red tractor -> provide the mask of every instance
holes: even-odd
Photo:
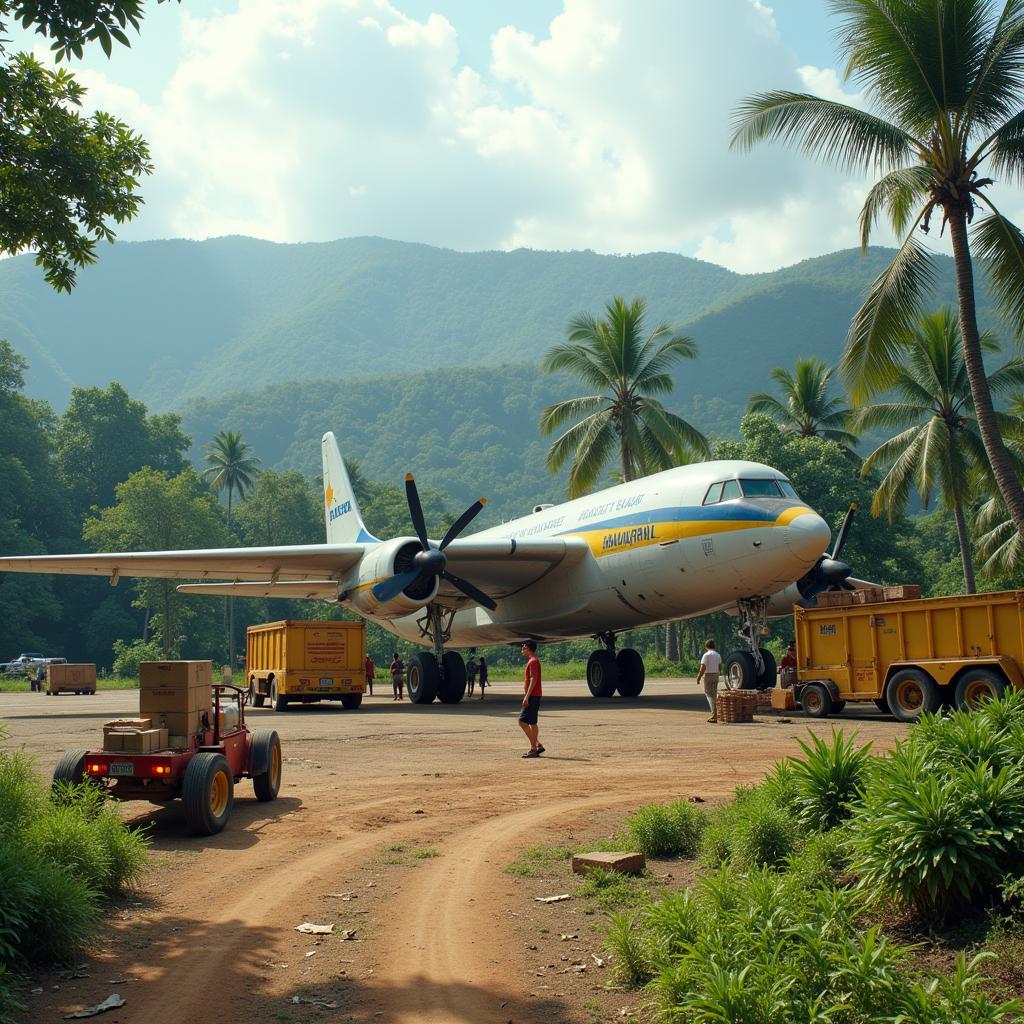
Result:
[[[209,836],[223,830],[233,809],[234,785],[243,778],[252,778],[256,798],[262,802],[276,799],[281,785],[282,757],[279,737],[275,730],[248,730],[244,719],[245,691],[226,684],[214,685],[213,726],[190,737],[187,749],[136,753],[79,750],[66,752],[57,764],[53,777],[54,784],[90,782],[104,786],[112,797],[121,800],[145,800],[162,804],[180,797],[184,803],[186,820],[192,832]],[[232,689],[237,706],[237,719],[233,707],[221,709],[222,692]]]

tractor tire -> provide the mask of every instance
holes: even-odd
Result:
[[[645,668],[642,656],[636,650],[627,648],[620,651],[616,658],[616,664],[619,680],[617,686],[617,690],[620,696],[626,698],[637,698],[644,688],[645,678]]]
[[[458,652],[452,651],[447,651],[443,653],[442,664],[442,670],[438,685],[438,697],[443,704],[456,704],[462,701],[467,687],[467,672],[464,660]]]
[[[753,690],[758,688],[758,675],[754,658],[749,652],[735,651],[727,655],[724,665],[724,684],[726,688],[731,690],[744,689]]]
[[[887,697],[890,710],[897,719],[904,722],[917,722],[924,712],[933,713],[938,711],[941,705],[941,695],[935,681],[924,671],[913,667],[896,672],[889,682],[887,689]]]
[[[406,675],[406,686],[409,700],[415,704],[431,704],[437,696],[440,682],[440,673],[436,659],[431,652],[417,652],[408,660]]]
[[[281,746],[277,732],[273,730],[257,730],[252,734],[253,762],[268,766],[265,771],[253,776],[254,794],[259,801],[268,802],[276,799],[280,789],[282,773],[282,759]]]
[[[257,681],[253,678],[250,682],[248,690],[248,701],[251,707],[264,707],[266,696],[259,691]]]
[[[587,670],[587,682],[592,696],[599,698],[609,698],[613,696],[619,683],[619,671],[615,655],[606,649],[599,649],[592,652],[588,661]]]
[[[191,832],[202,835],[213,835],[223,830],[233,809],[233,777],[229,763],[223,755],[211,752],[201,752],[194,755],[187,765],[182,786],[182,792],[186,821]]]
[[[285,695],[281,695],[278,690],[277,679],[271,680],[269,697],[271,705],[275,712],[284,712],[288,709],[289,703],[289,698]]]
[[[759,648],[763,663],[763,671],[757,675],[756,682],[756,689],[763,690],[771,688],[775,686],[777,679],[777,665],[775,657],[769,649],[765,648]]]
[[[814,718],[826,718],[832,713],[834,708],[832,696],[827,687],[820,683],[809,683],[801,688],[799,697],[804,715]]]
[[[55,787],[69,784],[76,785],[86,780],[85,767],[87,752],[83,750],[71,750],[62,755],[54,769],[52,781]]]
[[[348,710],[356,710],[361,706],[363,695],[362,693],[345,695],[341,698],[341,702],[344,708]]]
[[[965,673],[958,681],[955,690],[955,703],[957,708],[973,712],[981,704],[988,701],[1001,699],[1006,691],[1007,685],[1005,679],[997,672],[987,669],[973,669]]]

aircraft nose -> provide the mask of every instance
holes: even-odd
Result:
[[[826,550],[831,537],[831,531],[825,520],[812,511],[806,511],[791,519],[785,528],[787,545],[795,555],[810,564],[815,562]]]

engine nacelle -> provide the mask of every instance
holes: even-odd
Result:
[[[398,538],[382,543],[367,551],[360,563],[355,579],[350,581],[342,600],[351,604],[362,613],[387,618],[397,618],[416,612],[433,599],[439,586],[439,577],[416,579],[393,599],[382,603],[372,593],[372,586],[395,575],[413,570],[413,558],[421,549],[419,541],[413,538]]]
[[[805,607],[813,603],[813,600],[809,601],[802,595],[796,583],[792,583],[784,589],[777,592],[769,597],[767,608],[767,613],[769,617],[791,616],[793,612],[793,606],[797,605]]]

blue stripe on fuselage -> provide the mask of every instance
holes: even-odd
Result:
[[[690,506],[654,509],[642,512],[630,513],[590,522],[582,522],[571,528],[559,532],[558,536],[607,529],[667,522],[732,521],[738,520],[774,523],[781,510],[771,510],[740,502],[724,502],[703,506]]]

